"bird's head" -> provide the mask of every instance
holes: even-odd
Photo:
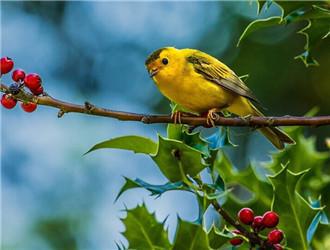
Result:
[[[150,54],[145,62],[146,67],[151,78],[158,77],[168,77],[168,78],[175,75],[175,72],[180,61],[180,50],[177,49],[173,47],[165,47],[160,49],[159,49]]]

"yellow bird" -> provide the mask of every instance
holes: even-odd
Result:
[[[177,49],[173,47],[166,47],[154,51],[147,59],[145,63],[148,71],[150,75],[158,87],[162,94],[188,111],[199,115],[207,113],[207,123],[214,126],[214,121],[218,115],[217,113],[225,110],[242,117],[250,115],[257,116],[264,116],[251,102],[258,102],[251,91],[237,75],[227,66],[215,58],[203,52],[193,49]],[[286,133],[275,127],[260,128],[260,132],[266,136],[276,148],[280,149],[284,148],[285,143],[292,144],[296,143]],[[177,118],[178,113],[174,113],[174,117]]]

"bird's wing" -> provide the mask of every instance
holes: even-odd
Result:
[[[208,55],[200,52],[188,56],[187,61],[192,64],[196,72],[202,75],[206,79],[219,85],[228,90],[245,97],[249,99],[258,103],[259,102],[252,92],[236,74],[224,64],[214,58],[208,58]]]

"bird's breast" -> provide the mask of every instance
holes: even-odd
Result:
[[[207,111],[213,108],[220,108],[231,103],[234,97],[232,93],[224,89],[220,86],[207,80],[202,76],[194,72],[189,73],[191,74],[186,74],[178,75],[169,79],[161,76],[154,79],[156,84],[164,96],[188,110],[198,113],[202,113]]]

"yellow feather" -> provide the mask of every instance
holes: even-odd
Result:
[[[215,58],[201,51],[190,49],[184,49],[180,50],[172,47],[168,47],[158,50],[151,54],[146,62],[147,69],[151,73],[155,82],[162,94],[172,101],[178,104],[187,110],[194,113],[201,114],[215,108],[220,109],[225,109],[234,114],[241,116],[252,115],[260,116],[264,115],[251,103],[251,100],[256,101],[256,99],[249,89],[230,68]],[[264,128],[260,130],[276,147],[280,149],[284,147],[284,143],[295,143],[292,139],[282,131],[276,128]]]

